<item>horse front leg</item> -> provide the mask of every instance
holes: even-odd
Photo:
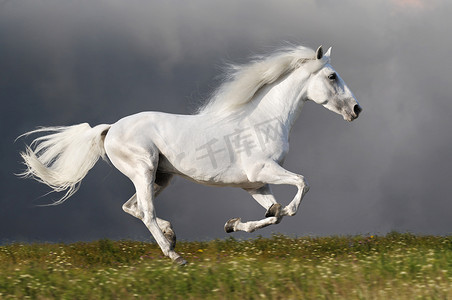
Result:
[[[231,219],[225,224],[224,228],[227,233],[238,231],[253,232],[258,229],[266,227],[270,225],[276,224],[279,223],[279,222],[281,218],[275,217],[268,217],[261,220],[255,221],[241,222],[241,218],[235,218]]]
[[[267,210],[266,214],[264,219],[256,221],[250,221],[242,223],[240,218],[234,218],[229,220],[225,225],[225,231],[228,233],[236,231],[241,231],[252,232],[256,230],[273,224],[277,224],[281,221],[282,217],[281,212],[281,205],[277,203],[275,198],[272,193],[270,186],[266,184],[258,189],[245,189],[257,202]]]
[[[269,184],[265,184],[264,186],[256,190],[247,190],[255,200],[265,208],[267,209],[266,214],[265,212],[265,217],[277,217],[278,220],[277,223],[281,222],[282,217],[281,204],[277,203],[277,202],[272,192]]]
[[[281,216],[292,216],[296,214],[304,196],[309,190],[309,186],[304,176],[290,172],[286,170],[274,161],[269,161],[256,166],[253,170],[249,177],[254,181],[259,182],[264,182],[268,184],[279,184],[277,185],[285,184],[297,187],[297,193],[291,202],[280,212]],[[274,204],[273,207],[268,208],[267,214],[271,215],[273,211],[279,212],[278,204]]]

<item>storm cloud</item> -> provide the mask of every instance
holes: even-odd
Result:
[[[99,162],[84,180],[79,191],[61,206],[38,207],[60,197],[37,182],[19,179],[13,175],[22,171],[19,154],[28,140],[14,141],[17,136],[38,126],[113,123],[126,115],[150,110],[190,114],[205,100],[218,84],[225,62],[246,63],[252,54],[268,53],[288,42],[316,48],[333,46],[331,63],[354,93],[364,110],[359,119],[351,123],[313,103],[307,103],[292,132],[290,151],[285,163],[287,169],[305,175],[311,187],[296,216],[286,218],[279,224],[251,234],[233,234],[237,237],[250,237],[278,232],[296,235],[383,233],[393,230],[449,235],[452,231],[452,200],[450,194],[452,139],[452,86],[450,78],[452,43],[450,36],[452,5],[447,1],[327,1],[139,1],[96,1],[17,0],[0,2],[0,107],[1,158],[0,241],[69,241],[105,238],[147,240],[150,235],[142,223],[122,211],[121,206],[134,192],[131,182],[108,163]],[[231,188],[214,188],[197,185],[177,177],[156,201],[158,215],[171,221],[180,240],[224,238],[223,223],[233,216],[247,220],[262,218],[264,211],[246,192]],[[295,189],[277,186],[274,190],[280,202],[286,204],[292,199]]]

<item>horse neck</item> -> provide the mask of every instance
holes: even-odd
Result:
[[[256,101],[257,106],[254,112],[262,118],[272,119],[277,118],[286,128],[290,130],[298,117],[304,104],[307,100],[306,95],[306,84],[310,74],[301,70],[297,70],[287,75],[286,75],[279,80],[265,88],[259,97],[261,101]]]

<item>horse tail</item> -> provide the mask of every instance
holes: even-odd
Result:
[[[96,126],[92,128],[86,123],[71,126],[51,127],[45,127],[25,133],[18,138],[36,133],[49,132],[51,133],[37,138],[26,148],[25,152],[20,153],[27,168],[24,172],[17,175],[26,178],[31,178],[47,185],[55,192],[59,192],[66,191],[63,197],[56,201],[51,205],[61,204],[76,192],[80,185],[81,181],[93,167],[100,157],[105,158],[104,139],[111,125],[104,124]]]

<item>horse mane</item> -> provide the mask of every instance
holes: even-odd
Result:
[[[278,50],[271,54],[264,56],[254,56],[250,63],[242,65],[228,64],[225,74],[223,82],[213,93],[209,100],[202,106],[198,110],[198,114],[215,114],[225,116],[235,112],[251,101],[258,90],[264,86],[274,82],[283,75],[292,71],[307,61],[315,59],[315,51],[309,48],[301,46],[290,46]]]

